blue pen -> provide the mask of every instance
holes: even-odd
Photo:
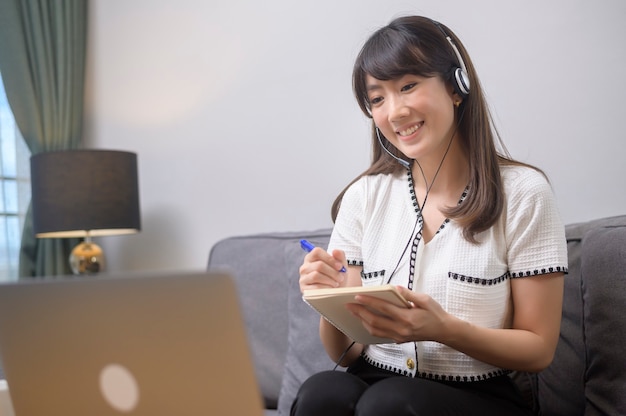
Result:
[[[303,250],[304,250],[307,252],[311,252],[315,247],[313,244],[308,241],[304,239],[302,239],[301,241],[300,239],[300,244]],[[339,271],[343,273],[344,273],[347,271],[345,267],[342,266],[342,267]]]

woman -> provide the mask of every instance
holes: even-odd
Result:
[[[364,113],[373,120],[373,164],[343,191],[333,205],[334,226],[328,252],[318,248],[309,253],[300,269],[300,289],[394,283],[414,306],[407,310],[370,297],[358,295],[349,307],[371,334],[394,339],[395,344],[357,345],[325,320],[320,319],[320,336],[329,356],[348,370],[318,373],[303,383],[292,408],[292,415],[421,415],[472,414],[526,415],[533,414],[507,375],[510,370],[538,372],[551,362],[558,340],[562,302],[563,276],[568,270],[564,231],[548,181],[539,170],[511,159],[496,150],[496,135],[473,65],[460,41],[447,27],[424,17],[400,17],[373,34],[363,47],[355,63],[353,78],[354,93]],[[346,265],[347,273],[338,271]]]

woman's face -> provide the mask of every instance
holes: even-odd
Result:
[[[381,81],[367,74],[366,85],[372,117],[376,125],[384,136],[407,157],[426,163],[429,158],[439,161],[444,153],[453,133],[455,120],[454,103],[461,100],[454,92],[452,87],[448,87],[440,77],[424,77],[413,75],[405,75],[399,78],[386,81]]]

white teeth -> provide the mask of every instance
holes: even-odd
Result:
[[[407,136],[412,134],[420,128],[422,124],[421,123],[419,124],[402,131],[399,131],[398,133],[403,136]]]

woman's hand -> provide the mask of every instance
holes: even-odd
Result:
[[[361,285],[361,273],[362,267],[358,266],[347,267],[345,253],[340,250],[335,250],[331,253],[317,247],[307,254],[299,270],[300,274],[299,284],[301,292],[310,289],[331,288]],[[353,341],[326,320],[320,316],[320,338],[330,358],[335,362],[343,358],[339,365],[348,366],[358,358],[363,349],[363,345],[357,344],[349,348]],[[343,267],[347,268],[345,272],[340,271]],[[344,355],[344,352],[349,349],[348,353]]]
[[[347,286],[348,279],[345,272],[339,272],[343,267],[347,267],[345,253],[340,250],[334,250],[332,254],[318,247],[309,252],[306,256],[303,263],[299,269],[300,275],[299,283],[301,292],[308,289],[331,288]]]
[[[449,317],[448,313],[435,301],[428,295],[421,293],[416,293],[406,288],[397,286],[403,297],[411,303],[411,308],[399,307],[387,301],[364,295],[355,296],[355,303],[348,304],[348,309],[359,318],[366,329],[373,335],[392,339],[398,343],[413,341],[424,341],[431,340],[435,341],[443,337],[443,330],[445,322]]]

